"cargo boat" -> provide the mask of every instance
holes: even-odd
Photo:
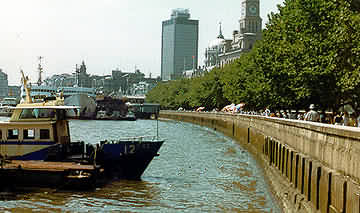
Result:
[[[25,102],[19,104],[13,109],[13,113],[9,121],[0,122],[0,178],[3,180],[1,184],[20,186],[45,186],[60,187],[68,185],[70,183],[93,184],[114,178],[139,179],[153,158],[158,156],[158,152],[164,141],[155,136],[148,139],[144,137],[123,139],[115,141],[102,141],[95,145],[82,142],[70,142],[70,135],[69,122],[66,118],[66,110],[73,110],[77,107],[68,106],[64,106],[64,101],[62,96],[49,100],[45,100],[40,103],[33,103],[30,94],[30,89],[27,85],[27,79],[22,72],[23,78],[23,83],[27,93]],[[75,185],[70,184],[72,188]]]

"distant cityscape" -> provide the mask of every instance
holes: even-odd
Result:
[[[160,77],[156,78],[151,77],[146,78],[144,73],[137,69],[133,72],[124,72],[118,69],[112,70],[112,75],[105,75],[101,76],[97,75],[90,75],[87,70],[84,60],[79,66],[76,65],[75,73],[69,74],[57,74],[45,79],[41,84],[52,87],[78,87],[95,88],[98,95],[113,96],[143,96],[157,84],[161,80]],[[11,97],[20,97],[21,91],[21,86],[8,86],[8,75],[0,69],[0,98]],[[32,84],[38,84],[37,82]]]
[[[260,0],[243,0],[240,5],[241,11],[239,22],[239,28],[233,31],[231,39],[224,38],[220,22],[219,25],[219,33],[214,40],[209,42],[209,46],[204,50],[205,56],[204,65],[198,67],[199,20],[194,20],[190,19],[190,13],[188,9],[173,9],[170,19],[162,22],[161,70],[161,77],[152,78],[151,73],[148,79],[140,70],[135,68],[134,72],[130,72],[117,69],[112,70],[110,75],[105,75],[101,76],[88,74],[85,61],[75,67],[75,69],[72,73],[57,74],[43,80],[39,79],[43,85],[54,87],[78,87],[95,88],[98,94],[113,96],[145,96],[148,91],[155,87],[158,82],[163,81],[175,80],[181,78],[191,78],[202,75],[217,67],[221,67],[232,62],[243,54],[251,50],[255,42],[261,38],[262,34],[262,20],[260,16]],[[11,97],[20,97],[20,86],[8,86],[8,76],[4,71],[0,69],[0,98]]]
[[[118,69],[112,70],[112,75],[105,75],[101,76],[97,75],[90,75],[87,71],[86,65],[84,61],[79,65],[80,66],[76,65],[75,73],[69,74],[53,75],[53,76],[44,80],[44,84],[49,86],[58,87],[79,87],[96,88],[97,93],[99,94],[116,96],[129,95],[135,96],[136,95],[143,96],[150,90],[161,80],[160,77],[156,78],[152,78],[151,75],[146,79],[144,72],[143,74],[138,68],[133,72],[125,72]]]

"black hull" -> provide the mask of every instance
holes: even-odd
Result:
[[[49,161],[8,160],[0,163],[5,165],[0,168],[0,179],[3,180],[0,184],[0,191],[7,188],[28,187],[47,187],[59,189],[84,189],[88,190],[97,186],[101,186],[114,179],[123,179],[140,180],[144,172],[152,161],[154,157],[158,156],[158,152],[164,141],[154,140],[149,141],[119,141],[115,143],[102,142],[95,153],[95,148],[85,147],[90,153],[83,153],[85,144],[83,142],[73,143],[69,148],[70,152],[68,157],[64,159],[55,158]]]
[[[106,161],[104,164],[105,173],[108,178],[126,179],[133,180],[140,180],[142,175],[154,157],[154,156],[150,155],[148,156],[128,156],[123,158],[123,159],[115,161]]]
[[[67,171],[62,171],[40,170],[31,170],[15,169],[13,170],[0,170],[0,177],[2,181],[0,184],[0,191],[4,189],[31,187],[37,187],[41,188],[43,187],[59,189],[83,189],[88,190],[93,188],[101,183],[105,181],[103,174],[97,172],[93,172],[90,176],[80,178],[78,177],[69,177],[72,175]]]
[[[123,141],[118,143],[112,144],[102,144],[102,153],[100,159],[100,163],[104,168],[107,175],[116,177],[120,179],[131,179],[135,180],[140,179],[142,175],[154,157],[158,156],[158,152],[164,141],[135,141]]]

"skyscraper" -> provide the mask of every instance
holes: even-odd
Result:
[[[8,79],[8,75],[0,69],[0,97],[7,97],[9,96],[8,92],[9,94]]]
[[[185,9],[174,9],[171,15],[171,19],[162,22],[162,39],[161,74],[162,80],[172,80],[180,78],[183,74],[184,71],[194,69],[198,66],[198,30],[199,20],[191,20],[189,10]]]

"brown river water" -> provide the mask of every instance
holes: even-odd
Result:
[[[53,189],[28,189],[11,193],[10,197],[0,200],[0,212],[136,212],[281,212],[266,184],[261,170],[248,152],[231,139],[210,129],[183,122],[171,121],[140,120],[134,121],[93,121],[71,120],[70,125],[71,137],[73,141],[80,140],[90,143],[96,143],[102,140],[133,136],[156,135],[158,126],[160,137],[167,139],[159,151],[160,156],[154,159],[143,175],[141,181],[116,180],[103,187],[85,191],[64,191]]]

